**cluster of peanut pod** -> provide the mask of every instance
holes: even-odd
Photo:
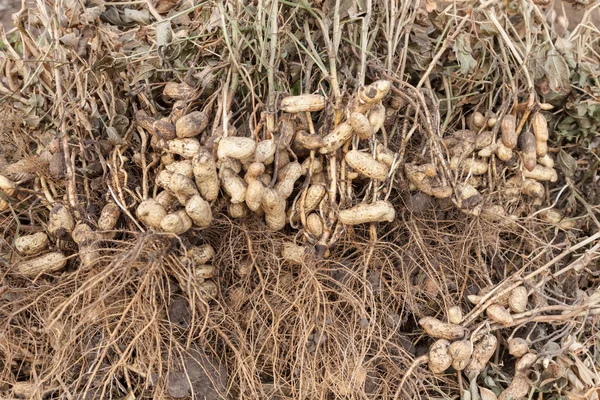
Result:
[[[447,316],[448,323],[432,317],[424,317],[418,321],[427,335],[437,340],[430,346],[428,357],[428,367],[434,374],[443,374],[451,367],[460,374],[462,370],[472,382],[487,365],[496,351],[498,344],[498,339],[493,333],[481,334],[475,342],[467,329],[462,325],[463,317],[461,307],[453,306],[448,309]],[[511,336],[505,344],[509,354],[516,358],[515,373],[511,382],[498,396],[488,388],[478,387],[480,398],[488,400],[505,400],[526,397],[532,385],[526,375],[530,367],[534,365],[538,357],[530,349],[526,339]],[[486,313],[491,321],[507,327],[512,326],[513,318],[511,312],[519,314],[527,310],[528,296],[527,289],[523,286],[518,286],[486,308]],[[482,290],[477,296],[468,296],[471,302],[478,304],[485,295],[490,292],[490,288]]]
[[[277,129],[263,138],[238,135],[236,128],[229,125],[216,127],[210,135],[204,133],[209,124],[209,113],[204,111],[187,111],[185,105],[192,89],[184,84],[167,84],[163,95],[175,101],[170,116],[155,120],[143,111],[136,112],[136,121],[151,137],[151,146],[161,154],[161,164],[155,177],[156,189],[154,195],[142,201],[137,208],[137,216],[148,228],[176,234],[183,234],[193,227],[205,228],[211,225],[214,210],[225,202],[230,218],[241,218],[252,214],[263,215],[267,228],[274,231],[282,230],[288,223],[293,226],[302,225],[306,233],[317,242],[326,230],[325,221],[331,205],[330,178],[327,170],[330,155],[355,138],[367,141],[382,127],[385,117],[385,109],[381,103],[391,87],[388,81],[377,81],[359,91],[347,107],[346,118],[325,134],[315,133],[310,113],[322,111],[326,106],[326,98],[316,94],[289,96],[280,100],[279,109],[282,113]],[[388,179],[392,159],[378,160],[367,152],[354,149],[344,152],[343,160],[351,170],[345,178],[351,180],[360,177],[384,182]],[[374,222],[392,221],[396,216],[391,202],[376,200],[337,210],[336,218],[343,226]]]

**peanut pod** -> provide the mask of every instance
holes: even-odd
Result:
[[[381,181],[386,181],[389,173],[389,167],[385,164],[376,160],[366,153],[355,150],[351,150],[346,154],[345,159],[348,165],[361,175]]]
[[[338,216],[341,223],[347,225],[353,225],[376,222],[392,222],[395,218],[395,211],[391,203],[387,201],[381,200],[370,204],[362,203],[351,208],[340,211]]]

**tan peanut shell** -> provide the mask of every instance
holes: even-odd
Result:
[[[264,190],[264,186],[262,182],[256,178],[252,178],[254,179],[247,180],[248,184],[245,197],[245,202],[248,208],[252,211],[257,211],[261,207],[262,203],[262,198]]]
[[[493,355],[496,349],[497,343],[497,338],[491,334],[486,334],[480,341],[474,345],[473,353],[470,360],[465,369],[467,376],[471,373],[480,373],[487,364]]]
[[[73,240],[78,244],[80,261],[83,266],[90,266],[94,264],[98,257],[98,246],[97,241],[99,238],[97,234],[93,231],[89,225],[82,223],[77,224],[72,233]]]
[[[256,142],[253,138],[231,136],[233,137],[225,137],[221,139],[218,145],[217,155],[219,159],[228,158],[226,157],[242,160],[247,159],[252,156],[253,156],[256,149]]]
[[[176,124],[178,120],[184,116],[186,111],[188,102],[187,102],[183,100],[177,100],[173,105],[169,117],[170,121],[172,124]]]
[[[349,140],[352,136],[353,130],[351,126],[348,122],[343,122],[337,126],[334,130],[323,138],[323,146],[318,150],[322,154],[327,154],[333,152],[342,147],[345,142]]]
[[[499,146],[497,143],[492,143],[492,144],[483,148],[478,152],[478,156],[484,158],[488,158],[492,156],[494,153],[495,155]],[[512,157],[512,153],[511,151],[511,155]]]
[[[294,145],[297,147],[309,150],[315,150],[321,148],[324,144],[323,138],[317,134],[310,134],[305,131],[298,131],[295,136],[294,141]]]
[[[295,182],[302,176],[302,168],[301,164],[296,161],[289,163],[279,171],[276,184],[274,188],[285,200],[290,196],[293,191]]]
[[[16,188],[16,184],[9,179],[2,175],[0,175],[0,191],[12,197],[14,193]]]
[[[305,204],[304,208],[305,212],[309,212],[313,210],[318,209],[317,208],[324,197],[327,191],[323,185],[319,184],[313,184],[309,186],[305,200]]]
[[[176,196],[168,190],[165,190],[159,193],[158,193],[155,199],[164,209],[167,213],[174,211],[176,205],[178,201]]]
[[[555,164],[554,159],[548,154],[547,154],[542,157],[538,157],[538,164],[548,168],[553,168]]]
[[[530,388],[530,384],[528,378],[525,376],[515,376],[508,387],[501,392],[497,400],[514,400],[521,399],[525,397],[529,394]]]
[[[501,140],[504,146],[512,150],[517,147],[518,141],[518,136],[516,133],[516,119],[514,115],[508,114],[503,117],[501,123]]]
[[[494,135],[492,131],[482,131],[475,137],[475,141],[474,146],[475,150],[480,150],[494,143],[495,136]]]
[[[537,163],[536,148],[536,144],[534,135],[530,131],[525,131],[520,135],[519,140],[519,148],[520,148],[524,166],[527,171],[533,171]]]
[[[24,255],[34,255],[39,253],[43,250],[47,248],[49,241],[48,236],[43,232],[39,232],[29,235],[21,236],[15,239],[14,242],[15,249],[20,253]]]
[[[61,236],[67,233],[71,233],[75,226],[75,223],[70,211],[64,206],[60,204],[56,204],[52,209],[49,216],[49,220],[47,229],[50,234],[56,236]]]
[[[194,88],[184,83],[169,82],[165,86],[163,90],[163,95],[172,99],[177,100],[184,100],[190,97],[194,94]]]
[[[363,114],[356,112],[350,114],[349,122],[352,128],[361,139],[369,139],[374,133],[373,127],[370,123],[368,118]]]
[[[486,313],[493,321],[501,324],[505,326],[510,326],[513,322],[513,318],[510,313],[506,308],[499,304],[492,304],[486,309]]]
[[[361,175],[381,181],[386,181],[389,173],[389,167],[385,164],[376,160],[368,154],[366,153],[355,150],[351,150],[346,154],[345,159],[348,165]]]
[[[265,220],[268,228],[275,231],[281,230],[285,226],[286,220],[286,201],[278,192],[273,189],[266,187],[263,193],[262,203],[262,207],[265,213]]]
[[[377,144],[376,155],[376,159],[381,162],[382,162],[391,168],[393,164],[394,160],[395,157],[393,152],[386,147],[381,144]]]
[[[220,190],[219,178],[217,173],[216,164],[211,154],[205,148],[201,148],[194,156],[192,159],[193,174],[195,179],[195,182],[199,192],[204,199],[211,202],[217,198]]]
[[[155,119],[151,117],[143,110],[138,110],[135,114],[135,119],[138,126],[139,126],[149,133],[154,133],[154,130],[153,125],[155,121]]]
[[[281,101],[279,105],[279,109],[285,112],[291,113],[306,112],[320,111],[325,107],[326,101],[325,97],[315,94],[306,94],[302,95],[284,97]]]
[[[203,245],[190,247],[187,251],[187,255],[193,260],[196,265],[200,265],[208,263],[215,255],[215,252],[212,246],[208,244]]]
[[[185,158],[191,158],[196,155],[199,151],[201,147],[199,141],[194,138],[176,138],[178,139],[167,140],[165,150],[171,153],[179,155]]]
[[[167,214],[162,220],[160,225],[162,230],[166,232],[171,233],[178,235],[182,234],[186,232],[191,228],[193,223],[191,219],[184,210],[180,210],[173,213]]]
[[[211,224],[212,220],[212,213],[210,204],[205,200],[197,193],[189,198],[185,206],[185,210],[187,214],[195,225],[201,228],[207,227]]]
[[[171,122],[160,119],[153,122],[153,133],[162,139],[166,140],[170,140],[176,138],[176,128]]]
[[[194,181],[188,177],[184,175],[177,173],[173,173],[170,180],[169,184],[167,188],[176,196],[180,204],[185,205],[192,196],[198,195],[198,191]]]
[[[522,184],[522,193],[530,197],[535,198],[543,198],[545,194],[545,190],[544,186],[540,182],[530,179],[525,179]]]
[[[449,353],[452,358],[452,365],[455,370],[460,371],[465,369],[470,360],[471,356],[473,352],[473,345],[471,341],[467,340],[460,340],[452,343],[449,348]]]
[[[548,130],[548,124],[546,119],[542,113],[538,112],[532,116],[531,124],[533,132],[535,137],[536,143],[536,153],[538,157],[542,157],[546,155],[548,149],[547,142],[549,137]]]
[[[460,157],[455,156],[451,158],[450,163],[450,169],[454,171],[461,170],[465,172],[475,176],[482,175],[486,173],[488,169],[488,165],[487,161],[478,159],[474,159],[468,158],[461,161]]]
[[[465,330],[462,326],[453,324],[445,323],[433,317],[424,317],[419,320],[419,323],[428,335],[434,338],[440,339],[455,340],[459,340],[463,338],[465,334]]]
[[[513,338],[508,341],[508,346],[509,354],[516,358],[520,358],[529,352],[529,348],[528,344],[526,340],[522,338]]]
[[[323,165],[320,159],[319,158],[315,158],[312,162],[312,170],[310,171],[311,175],[317,174],[323,170]],[[302,162],[302,175],[306,175],[308,173],[311,166],[311,160],[309,156],[309,158]]]
[[[203,112],[199,111],[194,111],[178,119],[175,126],[176,130],[176,136],[179,138],[185,138],[194,137],[198,135],[205,130],[208,125],[208,119],[207,115]]]
[[[277,157],[277,161],[276,164],[278,169],[281,169],[291,161],[288,151],[279,150]]]
[[[443,339],[439,339],[432,344],[429,351],[429,369],[435,374],[442,374],[446,370],[452,365],[452,358],[449,352],[450,341]]]
[[[489,116],[489,117],[487,120],[487,128],[491,129],[494,128],[498,121],[496,117],[492,115],[493,116]]]
[[[453,306],[449,308],[447,313],[448,317],[448,322],[452,324],[457,324],[458,326],[462,320],[463,316],[462,309],[458,306]]]
[[[384,80],[380,80],[374,82],[367,86],[359,90],[358,97],[354,105],[354,111],[364,113],[368,110],[374,105],[383,99],[387,94],[391,88],[391,82]]]
[[[509,306],[511,310],[516,313],[521,313],[526,311],[528,302],[528,294],[527,290],[524,286],[520,286],[513,289],[510,294],[508,301]]]
[[[496,153],[499,159],[502,161],[506,162],[512,159],[513,155],[513,150],[508,147],[505,146],[502,142],[503,141],[499,141],[497,144]]]
[[[285,242],[282,247],[281,254],[282,259],[292,264],[301,265],[306,257],[306,247],[304,246],[297,245],[291,242]]]
[[[524,374],[528,371],[527,370],[533,366],[537,360],[538,356],[536,354],[530,353],[526,353],[518,360],[517,361],[515,365],[515,375],[519,375]]]
[[[98,221],[98,229],[101,231],[110,231],[114,229],[121,215],[121,211],[118,205],[113,202],[108,202],[103,208],[100,214]]]
[[[207,280],[199,284],[199,290],[201,295],[205,300],[209,300],[213,298],[216,298],[218,294],[218,289],[216,284],[211,280]]]
[[[248,217],[249,213],[249,209],[246,205],[245,203],[231,203],[231,201],[228,205],[228,213],[230,217],[235,219]]]
[[[359,204],[351,208],[340,211],[338,216],[341,223],[347,225],[354,225],[366,223],[381,222],[392,222],[395,218],[395,211],[391,203],[387,201],[381,200],[370,204],[364,203]]]
[[[169,171],[183,175],[189,178],[193,178],[193,172],[192,161],[188,159],[189,160],[185,160],[175,161],[165,166],[165,169]]]
[[[380,103],[373,106],[368,113],[368,118],[369,122],[373,128],[374,134],[378,132],[384,124],[386,115],[386,111],[384,106]]]
[[[323,232],[323,224],[321,219],[319,215],[315,213],[312,213],[307,216],[306,221],[306,227],[308,231],[309,232],[313,235],[318,238],[320,238]]]
[[[215,269],[214,266],[207,264],[203,264],[205,265],[197,265],[194,271],[194,275],[197,280],[201,280],[203,281],[210,278],[214,277],[215,273]]]
[[[159,229],[161,226],[161,222],[167,214],[164,207],[160,203],[154,199],[147,199],[140,203],[136,211],[137,217],[146,225],[154,229]]]
[[[220,176],[221,186],[225,192],[231,197],[231,203],[241,203],[245,201],[247,186],[246,182],[238,175],[232,170],[228,168],[224,168],[220,170]]]
[[[49,273],[59,271],[66,265],[67,259],[61,252],[50,252],[32,259],[20,262],[16,266],[16,270],[21,274],[27,277],[33,278],[43,273]]]
[[[473,130],[477,130],[483,128],[486,124],[486,120],[485,116],[481,113],[477,111],[471,115],[472,122],[475,128],[478,128]]]
[[[264,140],[257,143],[255,152],[254,157],[254,161],[259,163],[270,164],[267,160],[272,160],[276,150],[277,146],[273,138],[268,140]]]
[[[540,165],[535,165],[534,169],[528,170],[524,170],[522,175],[526,178],[531,179],[538,181],[545,181],[556,182],[558,179],[557,171],[552,168],[545,167]]]

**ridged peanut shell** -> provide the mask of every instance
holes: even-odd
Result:
[[[166,170],[186,176],[189,178],[193,178],[193,168],[191,160],[181,160],[179,161],[175,161],[165,166]]]
[[[513,289],[510,294],[508,301],[509,306],[512,312],[519,313],[525,312],[527,308],[528,300],[528,294],[527,290],[524,286],[520,286]]]
[[[193,138],[179,138],[166,141],[166,146],[165,150],[171,153],[179,155],[185,158],[192,158],[200,151],[201,147],[199,141]]]
[[[50,252],[32,259],[19,262],[16,266],[16,270],[21,274],[27,277],[33,278],[43,273],[49,273],[58,271],[65,267],[67,259],[61,252]]]
[[[163,95],[172,99],[177,100],[182,100],[186,99],[190,97],[194,94],[194,88],[184,83],[169,82],[165,86],[163,90]]]
[[[452,324],[457,324],[458,326],[462,320],[463,316],[462,309],[458,306],[453,306],[449,308],[447,313],[448,317],[448,322]]]
[[[496,349],[497,343],[497,338],[491,334],[486,334],[480,341],[474,345],[473,353],[470,360],[465,369],[467,376],[474,373],[478,373],[483,370],[493,355]]]
[[[219,179],[216,167],[216,164],[211,154],[205,148],[201,148],[192,159],[193,174],[197,188],[203,198],[208,201],[214,201],[218,196],[220,188]]]
[[[452,365],[452,358],[449,352],[450,341],[443,339],[439,339],[431,345],[429,352],[429,369],[435,374],[442,374],[446,370]]]
[[[515,376],[508,387],[501,392],[497,400],[516,400],[524,398],[529,394],[530,388],[530,384],[528,378],[525,376]]]
[[[113,202],[108,202],[103,208],[100,214],[98,221],[98,229],[101,231],[109,231],[114,229],[121,215],[121,211],[118,205]]]
[[[373,105],[367,114],[369,122],[373,128],[373,132],[374,134],[378,132],[384,124],[386,116],[386,109],[381,103]]]
[[[176,130],[174,125],[168,121],[162,120],[164,119],[160,119],[153,122],[153,130],[154,134],[159,136],[162,139],[166,140],[170,140],[176,138]]]
[[[222,138],[218,143],[217,158],[222,159],[227,157],[241,160],[247,159],[252,156],[253,156],[256,149],[256,142],[253,138],[230,136]]]
[[[465,330],[462,326],[454,324],[445,323],[433,317],[424,317],[419,320],[419,325],[424,329],[425,333],[431,337],[438,339],[459,340],[463,338],[465,334]]]
[[[67,233],[71,233],[75,226],[75,222],[72,216],[70,211],[63,205],[57,203],[52,209],[49,216],[49,220],[47,228],[49,233],[52,235],[59,237]]]
[[[327,154],[333,152],[342,147],[345,142],[349,140],[352,136],[353,132],[352,126],[347,122],[343,122],[337,126],[334,130],[323,138],[323,146],[318,150],[322,154]]]
[[[392,222],[395,218],[395,211],[391,203],[387,201],[381,200],[370,204],[362,203],[351,208],[340,211],[338,216],[341,223],[347,225],[353,225],[376,222]]]
[[[291,242],[284,242],[281,252],[281,256],[283,260],[288,262],[292,264],[300,265],[303,263],[306,256],[306,246],[301,246]]]
[[[493,304],[488,306],[486,310],[486,314],[495,322],[499,323],[505,326],[510,326],[513,322],[513,318],[510,313],[506,308],[499,304]]]
[[[548,149],[547,142],[549,137],[548,128],[548,124],[546,119],[543,114],[538,112],[532,116],[531,124],[533,132],[536,142],[536,153],[538,157],[542,157],[546,155]]]
[[[146,225],[154,229],[159,229],[161,226],[161,222],[167,214],[165,210],[161,204],[154,199],[148,199],[140,203],[136,211],[137,218]]]
[[[531,171],[535,168],[537,163],[536,148],[536,143],[534,135],[530,131],[525,131],[520,135],[519,140],[519,146],[524,165],[526,170]]]
[[[187,255],[198,265],[206,264],[215,256],[215,252],[213,247],[207,243],[203,245],[190,247],[187,251]]]
[[[247,186],[246,182],[237,174],[232,170],[228,168],[223,168],[220,172],[220,176],[221,186],[224,191],[230,196],[232,203],[240,203],[245,202],[245,198],[246,194]]]
[[[460,371],[465,369],[470,360],[471,356],[473,352],[473,345],[471,341],[467,340],[460,340],[452,343],[449,348],[449,352],[452,358],[452,365],[455,370]]]
[[[265,213],[265,220],[268,228],[275,231],[282,230],[286,223],[286,201],[278,192],[273,189],[266,187],[263,193],[262,202],[262,207]]]
[[[34,255],[39,253],[48,247],[49,239],[45,232],[38,232],[30,235],[20,236],[14,240],[14,245],[16,250],[20,253],[24,255]]]
[[[345,160],[348,165],[361,175],[381,181],[386,181],[389,173],[389,167],[385,164],[375,159],[366,153],[355,150],[351,150],[345,155]]]
[[[188,231],[192,227],[193,223],[191,219],[184,210],[181,210],[176,212],[168,214],[162,219],[161,224],[161,229],[166,232],[171,233],[178,235],[182,234]]]
[[[271,159],[274,156],[277,146],[273,138],[268,140],[264,140],[257,143],[255,152],[254,157],[254,161],[260,163],[269,164],[267,161]]]
[[[508,114],[503,117],[501,123],[501,140],[503,145],[510,149],[516,148],[518,141],[518,136],[516,133],[516,120],[515,116]]]
[[[211,224],[212,220],[212,213],[210,204],[198,194],[191,196],[185,206],[185,210],[187,214],[191,219],[194,225],[203,228],[207,227]]]
[[[290,96],[284,97],[281,101],[278,108],[282,111],[290,113],[307,112],[320,111],[325,107],[326,101],[325,97],[315,94],[303,94],[305,95]]]
[[[373,127],[370,123],[368,118],[364,114],[356,112],[350,114],[349,122],[352,128],[361,139],[367,139],[374,135],[374,131]]]
[[[520,358],[529,352],[529,346],[526,340],[522,338],[511,338],[508,342],[508,348],[509,354],[516,358]]]
[[[185,138],[194,137],[198,135],[205,130],[208,125],[208,117],[204,112],[200,111],[194,111],[178,119],[175,125],[176,131],[176,136],[179,138]]]
[[[285,200],[290,196],[293,191],[295,182],[302,176],[302,168],[301,164],[296,161],[289,163],[279,171],[276,184],[274,188]]]
[[[306,221],[306,227],[308,231],[309,232],[313,235],[318,238],[320,238],[323,232],[323,224],[321,219],[319,215],[315,213],[312,213],[307,216]]]
[[[539,181],[543,181],[556,182],[558,179],[557,171],[552,168],[545,167],[540,165],[535,165],[533,169],[529,170],[523,170],[523,177],[534,180]]]

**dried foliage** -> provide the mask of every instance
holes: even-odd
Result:
[[[600,301],[598,278],[600,246],[598,150],[600,48],[592,18],[599,4],[588,5],[582,23],[558,36],[566,22],[545,1],[477,2],[319,1],[196,2],[192,0],[123,2],[40,1],[14,15],[15,28],[0,32],[0,269],[3,279],[0,289],[0,393],[18,398],[379,399],[429,398],[512,399],[538,394],[553,399],[599,399],[597,335]]]

